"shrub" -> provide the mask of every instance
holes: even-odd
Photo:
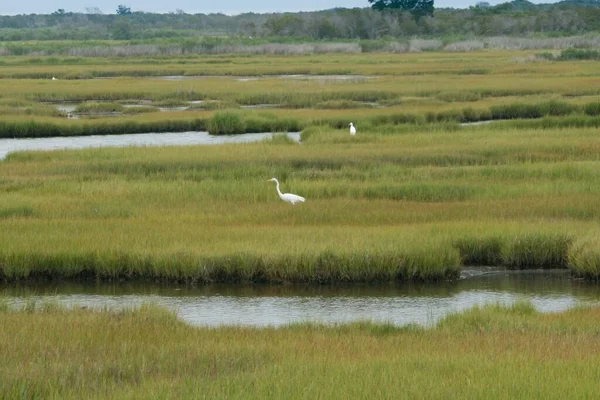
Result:
[[[557,60],[600,60],[600,52],[596,50],[586,49],[582,49],[570,48],[562,51]]]

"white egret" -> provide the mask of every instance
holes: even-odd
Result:
[[[54,77],[52,77],[52,80],[58,80]]]
[[[355,135],[356,133],[356,129],[353,124],[352,122],[349,124],[350,128],[350,133],[351,135]]]
[[[276,189],[279,196],[282,200],[289,203],[293,205],[300,202],[305,202],[306,199],[303,197],[295,194],[287,193],[283,193],[280,191],[280,187],[279,182],[276,178],[272,178],[272,179],[266,181],[268,182],[272,181],[276,182]]]

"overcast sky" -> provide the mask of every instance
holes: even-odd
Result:
[[[178,8],[190,14],[199,13],[221,13],[232,15],[247,12],[263,13],[272,12],[312,11],[340,7],[348,8],[369,6],[368,0],[239,0],[172,0],[168,1],[162,0],[57,0],[50,1],[45,0],[0,0],[0,15],[31,14],[47,14],[61,8],[68,12],[85,12],[87,7],[97,7],[105,14],[114,14],[119,3],[129,7],[134,11],[138,11],[162,13],[175,12]],[[478,0],[435,0],[435,7],[440,8],[444,7],[465,8],[475,4]],[[487,0],[493,5],[505,2],[507,0]],[[534,0],[535,3],[546,2],[553,2],[553,0],[540,1]]]

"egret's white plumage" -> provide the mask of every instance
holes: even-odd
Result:
[[[350,133],[351,135],[355,135],[356,133],[356,129],[353,124],[352,122],[349,124],[350,128]]]
[[[276,189],[279,196],[282,200],[289,203],[293,205],[300,202],[305,202],[306,199],[303,197],[295,194],[287,193],[283,193],[280,191],[280,187],[279,182],[276,178],[271,178],[273,179],[268,180],[268,182],[272,181],[276,182]]]
[[[52,77],[52,80],[58,80],[54,77]]]

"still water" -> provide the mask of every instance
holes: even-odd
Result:
[[[112,135],[101,135],[65,137],[7,139],[0,139],[0,160],[5,158],[9,153],[20,151],[29,151],[33,150],[42,151],[65,149],[79,149],[96,147],[161,146],[202,145],[210,145],[232,143],[243,143],[258,142],[272,137],[275,133],[253,133],[234,135],[211,135],[207,132],[179,132],[177,133],[155,133]],[[296,142],[300,142],[300,133],[291,132],[286,135]]]
[[[181,319],[193,325],[212,326],[224,325],[277,326],[298,322],[338,323],[362,320],[392,323],[399,326],[410,323],[428,325],[436,322],[440,317],[479,305],[494,303],[510,304],[520,300],[530,301],[538,310],[545,312],[561,311],[579,304],[600,304],[600,286],[571,278],[570,273],[565,271],[535,271],[521,272],[487,271],[474,269],[463,274],[463,278],[453,282],[427,284],[326,286],[304,285],[231,285],[181,286],[134,283],[68,283],[28,285],[0,285],[0,296],[7,296],[11,304],[20,305],[28,298],[48,299],[70,307],[81,307],[119,309],[138,306],[144,303],[158,304],[175,311]]]

